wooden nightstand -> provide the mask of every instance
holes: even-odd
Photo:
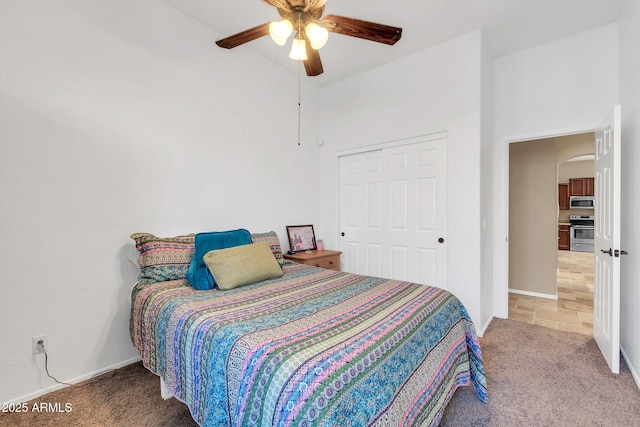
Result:
[[[340,256],[342,252],[329,250],[317,251],[315,250],[310,253],[303,251],[298,252],[293,255],[285,254],[283,255],[285,259],[293,261],[297,263],[309,265],[337,271],[340,271]]]

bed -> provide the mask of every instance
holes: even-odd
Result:
[[[165,271],[176,270],[150,281],[144,274],[132,290],[131,337],[145,367],[162,378],[169,392],[187,405],[195,421],[202,426],[302,426],[437,425],[447,404],[457,387],[473,385],[479,398],[487,402],[486,383],[480,346],[474,327],[462,303],[452,294],[439,288],[401,281],[357,275],[298,264],[278,258],[283,275],[228,290],[198,290],[182,277],[184,265],[164,253],[161,257]],[[181,241],[172,250],[185,260],[194,254],[189,242],[194,236],[180,236]],[[157,244],[148,247],[147,256],[160,251]],[[279,242],[271,245],[276,259]],[[150,267],[141,261],[142,272]]]

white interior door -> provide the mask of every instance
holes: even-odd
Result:
[[[594,338],[613,373],[619,373],[620,345],[619,341],[620,327],[620,169],[621,114],[619,104],[607,116],[596,130],[595,142],[595,230],[594,251],[595,255],[594,278],[594,321],[593,330]]]
[[[340,157],[340,208],[341,246],[344,270],[354,273],[404,280],[447,288],[446,213],[446,137],[396,145],[369,152],[352,154]]]

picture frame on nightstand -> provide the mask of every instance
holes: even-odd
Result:
[[[313,225],[294,225],[292,226],[286,226],[287,234],[289,242],[290,248],[292,252],[317,250],[315,235]]]

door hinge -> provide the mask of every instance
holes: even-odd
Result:
[[[623,250],[616,250],[618,249],[614,250],[614,257],[619,257],[621,255],[628,255],[628,252]]]

